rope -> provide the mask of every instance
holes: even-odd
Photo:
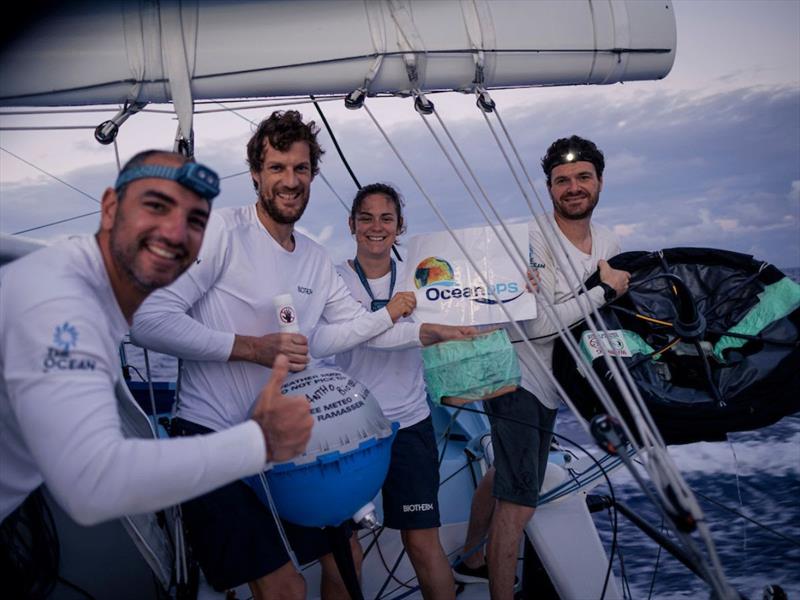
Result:
[[[9,150],[0,146],[0,150],[4,151],[22,162],[40,172],[88,198],[98,204],[102,203],[98,199],[83,191],[67,182],[55,175],[37,166]]]

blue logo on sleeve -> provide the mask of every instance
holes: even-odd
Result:
[[[77,328],[65,321],[64,323],[55,327],[52,340],[53,346],[47,348],[47,353],[43,362],[43,371],[48,372],[52,370],[95,370],[96,364],[94,360],[86,358],[76,358],[71,355],[71,351],[76,347],[79,336]]]
[[[78,333],[76,328],[65,321],[63,324],[56,327],[54,332],[53,339],[53,344],[64,352],[67,352],[76,345],[78,337]]]

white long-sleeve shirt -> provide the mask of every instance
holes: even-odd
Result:
[[[32,253],[0,270],[0,520],[4,519],[38,486],[44,482],[64,509],[79,523],[92,524],[119,516],[149,512],[190,499],[229,482],[264,469],[265,445],[260,428],[253,420],[215,435],[169,440],[123,438],[114,390],[121,378],[118,346],[129,327],[113,294],[97,241],[92,237],[82,237]]]
[[[403,350],[380,350],[363,344],[347,352],[336,354],[336,365],[367,387],[378,402],[384,415],[392,422],[398,422],[401,428],[409,427],[425,419],[431,413],[427,401],[427,392],[424,380],[421,352],[418,348],[410,348]],[[367,308],[372,300],[353,268],[346,262],[337,266],[337,270],[355,299]],[[367,280],[375,298],[388,298],[391,275],[387,273],[383,278]],[[397,274],[397,281],[403,281],[402,273]]]
[[[580,292],[580,284],[596,271],[599,259],[608,259],[619,253],[620,246],[616,236],[609,228],[591,222],[592,251],[588,255],[574,246],[560,230],[553,215],[541,216],[553,226],[542,229],[535,219],[529,223],[529,246],[531,267],[538,270],[540,278],[537,297],[540,301],[537,319],[524,322],[524,329],[548,372],[552,370],[552,358],[554,343],[560,323],[569,326],[583,319],[581,301],[576,297]],[[540,374],[530,350],[509,329],[519,357],[522,377],[521,386],[535,394],[542,404],[553,409],[558,407],[558,396],[552,383]],[[600,286],[596,286],[583,295],[595,308],[604,304],[604,292]],[[576,277],[555,236],[559,239],[567,251],[578,272]],[[543,305],[547,301],[558,319],[551,318],[550,313]],[[559,265],[555,258],[556,252],[560,255],[564,270]]]
[[[236,334],[258,336],[280,331],[273,300],[276,295],[291,293],[301,333],[308,337],[311,356],[319,359],[347,350],[369,339],[372,347],[402,348],[419,346],[419,324],[405,323],[394,327],[386,308],[371,314],[353,299],[323,247],[298,232],[294,232],[295,248],[290,252],[277,243],[259,220],[255,205],[219,209],[212,212],[197,263],[171,285],[152,294],[135,314],[132,339],[142,346],[184,358],[178,416],[215,430],[223,429],[246,419],[256,398],[269,376],[270,370],[264,366],[243,361],[228,362]]]

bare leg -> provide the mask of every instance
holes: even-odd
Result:
[[[321,570],[322,572],[320,593],[323,600],[350,600],[350,596],[340,574],[333,555],[329,553],[320,558]],[[361,565],[363,557],[363,552],[357,536],[354,532],[350,539],[350,546],[356,569],[356,574],[359,580],[361,575]]]
[[[516,504],[498,499],[496,504],[489,531],[487,555],[489,573],[490,591],[492,600],[512,600],[513,596],[514,580],[517,564],[517,556],[524,527],[533,515],[535,508]]]
[[[482,543],[488,532],[495,505],[495,500],[492,495],[495,469],[491,467],[479,482],[473,496],[467,533],[462,553],[463,561],[468,567],[477,568],[485,563],[484,552],[479,549],[475,550],[478,545]]]
[[[419,529],[401,530],[401,535],[404,546],[417,576],[424,600],[455,600],[455,585],[452,572],[448,561],[440,542],[438,528],[429,528],[427,529]]]
[[[276,570],[263,577],[248,583],[254,600],[303,600],[306,596],[306,588],[304,579],[295,569],[292,562],[288,562]]]

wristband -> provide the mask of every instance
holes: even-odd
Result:
[[[617,297],[617,293],[615,289],[605,282],[601,282],[599,285],[604,291],[604,298],[605,302],[610,302]]]

